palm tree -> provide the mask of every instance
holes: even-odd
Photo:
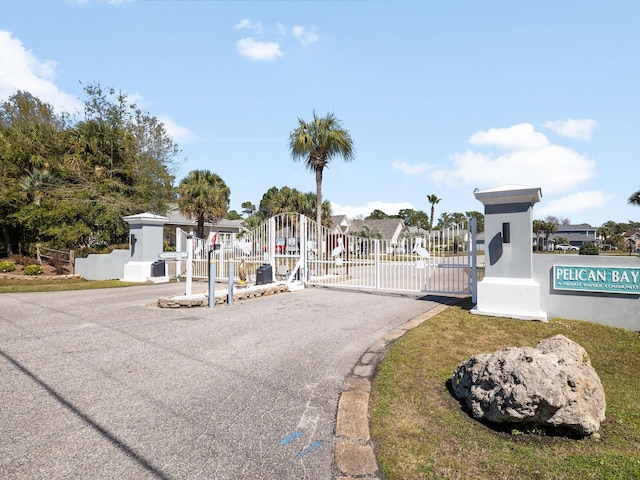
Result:
[[[442,199],[438,197],[434,194],[427,196],[428,201],[431,205],[431,212],[429,224],[429,231],[431,234],[432,230],[434,217],[435,209],[435,204],[439,203]]]
[[[383,239],[383,234],[379,229],[375,227],[371,227],[367,225],[363,225],[361,230],[353,235],[363,238],[378,239]]]
[[[324,117],[318,117],[315,111],[313,111],[313,121],[307,122],[298,117],[298,127],[291,132],[289,142],[290,150],[294,161],[303,160],[309,170],[315,172],[316,182],[316,220],[319,228],[322,221],[322,185],[323,171],[334,156],[342,156],[346,162],[353,160],[355,155],[354,144],[348,131],[342,128],[342,122],[335,117],[334,113],[329,113]]]
[[[48,170],[34,169],[21,177],[18,181],[18,185],[23,191],[23,197],[37,206],[40,206],[43,199],[44,199],[46,190],[50,190],[53,186],[55,175]]]
[[[545,221],[544,223],[543,221],[543,227],[542,229],[545,234],[545,244],[548,249],[548,247],[549,239],[551,234],[557,231],[557,224],[553,222],[549,221]]]
[[[222,179],[218,175],[207,170],[195,170],[190,172],[188,176],[182,179],[178,188],[179,197],[178,202],[178,206],[179,210],[183,215],[196,218],[197,222],[197,231],[196,235],[200,238],[204,238],[204,225],[205,221],[215,223],[222,219],[227,212],[229,204],[230,190]]]
[[[545,222],[541,220],[535,219],[537,220],[533,220],[532,225],[533,231],[536,235],[535,248],[536,251],[540,250],[540,236],[543,231],[544,233],[545,226]]]
[[[640,206],[640,190],[632,194],[630,198],[628,199],[628,203],[631,204]]]

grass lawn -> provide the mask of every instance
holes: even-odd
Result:
[[[371,432],[379,464],[385,480],[434,478],[471,479],[640,479],[640,333],[593,323],[559,319],[544,323],[478,316],[469,313],[471,302],[465,301],[422,324],[399,340],[389,351],[374,381],[371,402]],[[560,333],[585,347],[604,387],[607,402],[606,419],[597,435],[580,439],[545,434],[538,429],[530,431],[521,426],[512,430],[493,428],[468,417],[446,386],[458,364],[477,353],[489,353],[508,346],[534,346],[541,340]]]
[[[119,280],[90,281],[80,278],[58,278],[54,277],[50,278],[46,277],[24,278],[0,278],[0,293],[38,292],[53,291],[79,290],[124,287],[134,285],[141,285],[137,283],[123,282]]]

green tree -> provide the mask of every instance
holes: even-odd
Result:
[[[175,197],[172,174],[178,149],[157,119],[141,111],[127,101],[127,95],[112,89],[104,89],[99,85],[87,85],[84,115],[73,122],[67,113],[56,114],[52,107],[26,92],[18,92],[0,105],[0,228],[7,253],[12,253],[12,244],[21,244],[26,248],[29,243],[39,241],[54,248],[100,247],[125,242],[129,228],[121,217],[143,211],[165,214],[169,202]]]
[[[402,219],[406,226],[418,226],[420,229],[424,226],[428,225],[429,219],[428,215],[422,211],[410,209],[399,209],[398,217]]]
[[[286,187],[278,188],[274,186],[267,191],[263,196],[260,203],[259,210],[262,219],[266,219],[278,214],[283,213],[296,212],[312,218],[317,217],[316,213],[317,197],[313,192],[303,193],[294,188]],[[331,209],[330,202],[323,201],[321,211],[321,225],[330,226],[331,218]]]
[[[220,176],[207,170],[194,170],[181,180],[178,189],[178,208],[183,215],[195,218],[197,222],[197,229],[196,236],[204,238],[204,223],[209,222],[215,224],[225,216],[229,206],[230,190]]]
[[[468,221],[469,221],[473,218],[477,219],[476,220],[476,231],[479,232],[483,232],[484,230],[484,216],[485,215],[480,212],[476,211],[468,211],[464,213],[467,220]]]
[[[635,192],[629,197],[628,202],[629,204],[636,205],[640,206],[640,190],[639,190]]]
[[[435,194],[432,194],[427,196],[428,202],[430,203],[431,207],[431,213],[429,223],[429,231],[431,234],[433,227],[433,223],[435,211],[435,205],[439,203],[442,199],[437,197]]]
[[[457,212],[451,213],[445,213],[441,214],[436,227],[441,230],[442,229],[455,227],[464,223],[468,220],[464,213]]]
[[[534,219],[532,223],[532,226],[533,232],[536,236],[535,246],[535,250],[540,250],[541,245],[540,244],[540,240],[541,236],[544,232],[545,223],[543,220],[535,219]]]
[[[342,156],[346,162],[353,160],[355,155],[354,144],[349,132],[342,127],[342,122],[335,117],[334,113],[329,113],[324,117],[318,117],[314,110],[312,122],[307,122],[298,117],[298,127],[291,132],[289,140],[290,151],[294,161],[304,161],[306,168],[315,173],[316,185],[316,220],[319,227],[322,221],[322,182],[324,169],[335,156]]]
[[[543,225],[543,231],[545,235],[545,246],[548,246],[549,242],[550,235],[558,230],[558,226],[556,223],[545,221]]]
[[[378,209],[374,209],[370,214],[369,216],[365,217],[365,220],[378,219],[383,219],[392,218],[384,212]]]
[[[242,210],[243,215],[245,215],[249,217],[253,215],[254,215],[257,210],[255,205],[251,202],[247,201],[241,204]]]
[[[241,214],[240,214],[235,210],[229,210],[225,216],[226,219],[233,220],[242,220],[243,218]]]
[[[374,239],[382,239],[383,236],[380,230],[375,227],[372,227],[368,225],[363,225],[360,231],[356,232],[354,235],[358,237]]]

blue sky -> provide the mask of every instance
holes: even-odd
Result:
[[[533,210],[535,219],[551,215],[598,226],[606,221],[640,220],[640,208],[627,205],[627,198],[639,188],[640,87],[640,1],[588,1],[361,1],[239,2],[174,0],[13,0],[4,3],[0,20],[0,101],[21,88],[62,110],[73,111],[84,97],[81,83],[97,82],[126,92],[142,109],[161,119],[183,152],[177,181],[195,169],[208,169],[220,175],[231,189],[231,208],[239,211],[246,200],[258,205],[263,194],[273,186],[316,192],[314,175],[291,159],[287,140],[299,117],[309,120],[314,109],[321,115],[334,111],[354,140],[357,157],[351,163],[335,158],[324,173],[323,196],[332,202],[334,214],[365,215],[377,208],[394,215],[401,208],[430,211],[426,196],[433,193],[442,198],[435,213],[483,210],[472,191],[508,184],[540,186],[543,197]]]

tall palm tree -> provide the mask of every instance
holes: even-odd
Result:
[[[428,202],[431,204],[431,212],[429,224],[429,231],[431,234],[433,225],[435,209],[435,204],[439,203],[442,199],[437,197],[435,194],[431,194],[433,195],[427,195]]]
[[[197,221],[197,236],[204,239],[204,225],[205,221],[215,223],[222,219],[227,212],[229,206],[230,190],[225,183],[222,178],[208,170],[195,170],[190,172],[188,176],[182,179],[179,185],[178,191],[179,196],[178,203],[179,212],[186,216],[195,217]]]
[[[640,206],[640,190],[634,193],[629,197],[628,202],[630,204],[636,205]]]
[[[329,113],[324,117],[318,117],[315,111],[313,111],[313,121],[307,122],[298,117],[298,127],[291,132],[289,142],[290,150],[294,161],[302,160],[310,171],[315,172],[316,182],[316,220],[319,227],[321,225],[322,217],[322,185],[323,171],[333,157],[342,156],[346,162],[353,160],[355,155],[354,144],[349,132],[342,128],[342,122],[335,117],[334,113]]]

